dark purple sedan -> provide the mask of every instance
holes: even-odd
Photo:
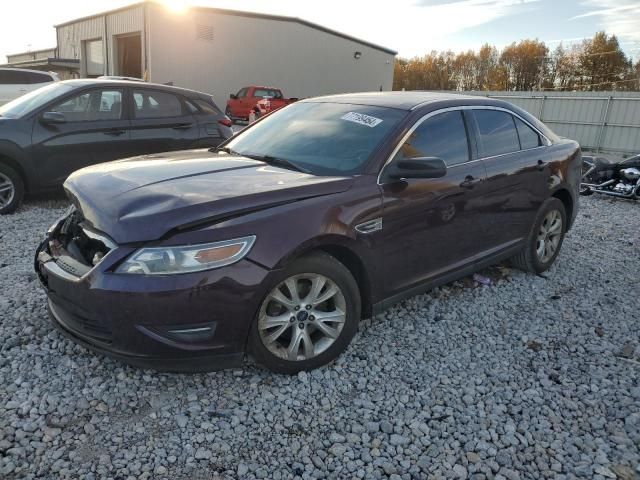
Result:
[[[335,359],[348,345],[360,321],[402,299],[507,259],[523,270],[539,273],[550,268],[576,215],[581,168],[579,144],[561,138],[525,111],[503,101],[449,94],[398,92],[338,95],[301,101],[267,116],[213,150],[194,150],[138,157],[85,168],[70,175],[64,186],[74,207],[51,227],[36,254],[36,269],[47,292],[52,322],[76,343],[134,364],[166,370],[211,370],[240,364],[247,353],[273,371],[289,373],[316,368]]]

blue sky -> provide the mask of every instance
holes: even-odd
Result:
[[[567,44],[592,35],[600,29],[617,35],[626,53],[636,59],[640,59],[640,0],[358,0],[162,0],[179,15],[182,6],[190,4],[254,11],[299,17],[399,51],[400,55],[406,57],[423,54],[433,49],[458,51],[478,48],[486,41],[499,47],[524,38],[537,38],[546,42],[553,49],[561,39]],[[4,9],[2,27],[0,31],[0,63],[6,54],[54,46],[55,36],[54,24],[132,3],[134,0],[24,0]]]

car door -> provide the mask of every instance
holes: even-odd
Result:
[[[235,98],[229,102],[231,112],[231,116],[236,117],[247,117],[248,115],[247,95],[249,89],[246,87],[239,90],[235,96]]]
[[[522,240],[528,233],[538,209],[548,194],[549,187],[547,183],[549,176],[547,149],[543,144],[543,137],[528,124],[518,117],[505,110],[484,108],[467,111],[471,127],[476,134],[479,152],[487,171],[487,179],[484,190],[483,205],[479,205],[484,227],[484,235],[488,240],[487,248],[492,251],[505,249]]]
[[[189,111],[184,101],[180,95],[171,92],[142,88],[133,88],[132,93],[132,101],[131,140],[137,154],[144,154],[179,150],[191,148],[199,140],[199,127],[196,119]]]
[[[123,101],[124,93],[122,88],[115,87],[86,89],[52,104],[39,113],[34,122],[32,141],[32,154],[44,187],[61,184],[70,173],[85,166],[130,156],[132,152],[129,137],[129,122],[124,113]],[[56,123],[46,123],[42,117],[45,112],[54,112],[60,121]]]
[[[483,163],[474,159],[472,147],[462,111],[453,110],[428,114],[411,129],[397,150],[391,162],[419,157],[437,157],[443,159],[447,166],[446,174],[443,178],[420,179],[408,179],[388,182],[381,185],[383,200],[383,260],[386,273],[386,294],[390,296],[472,263],[476,254],[483,248],[482,227],[476,209],[486,175]]]

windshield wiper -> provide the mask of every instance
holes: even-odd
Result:
[[[231,155],[238,156],[241,154],[237,152],[228,147],[215,147],[210,149],[210,151],[216,153],[218,152],[222,152],[227,153]]]
[[[248,154],[243,154],[241,155],[251,159],[262,161],[270,165],[282,167],[297,171],[303,173],[310,174],[311,172],[286,159],[272,156],[268,155]]]

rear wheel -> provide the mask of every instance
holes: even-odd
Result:
[[[559,199],[553,197],[546,200],[540,208],[528,237],[526,246],[520,253],[512,258],[511,262],[517,268],[534,273],[541,273],[550,268],[560,251],[566,230],[566,213],[564,205]]]
[[[6,214],[11,213],[16,210],[22,201],[24,193],[24,184],[20,175],[12,168],[7,165],[0,163],[0,214]]]
[[[346,348],[357,330],[360,313],[360,297],[357,284],[347,268],[329,254],[317,253],[299,259],[279,277],[265,297],[250,332],[249,347],[257,362],[271,370],[280,373],[292,374],[305,370],[310,370],[326,364],[338,357]]]
[[[226,107],[225,114],[231,121],[233,125],[235,123],[233,117],[232,118],[232,113],[230,107]]]

